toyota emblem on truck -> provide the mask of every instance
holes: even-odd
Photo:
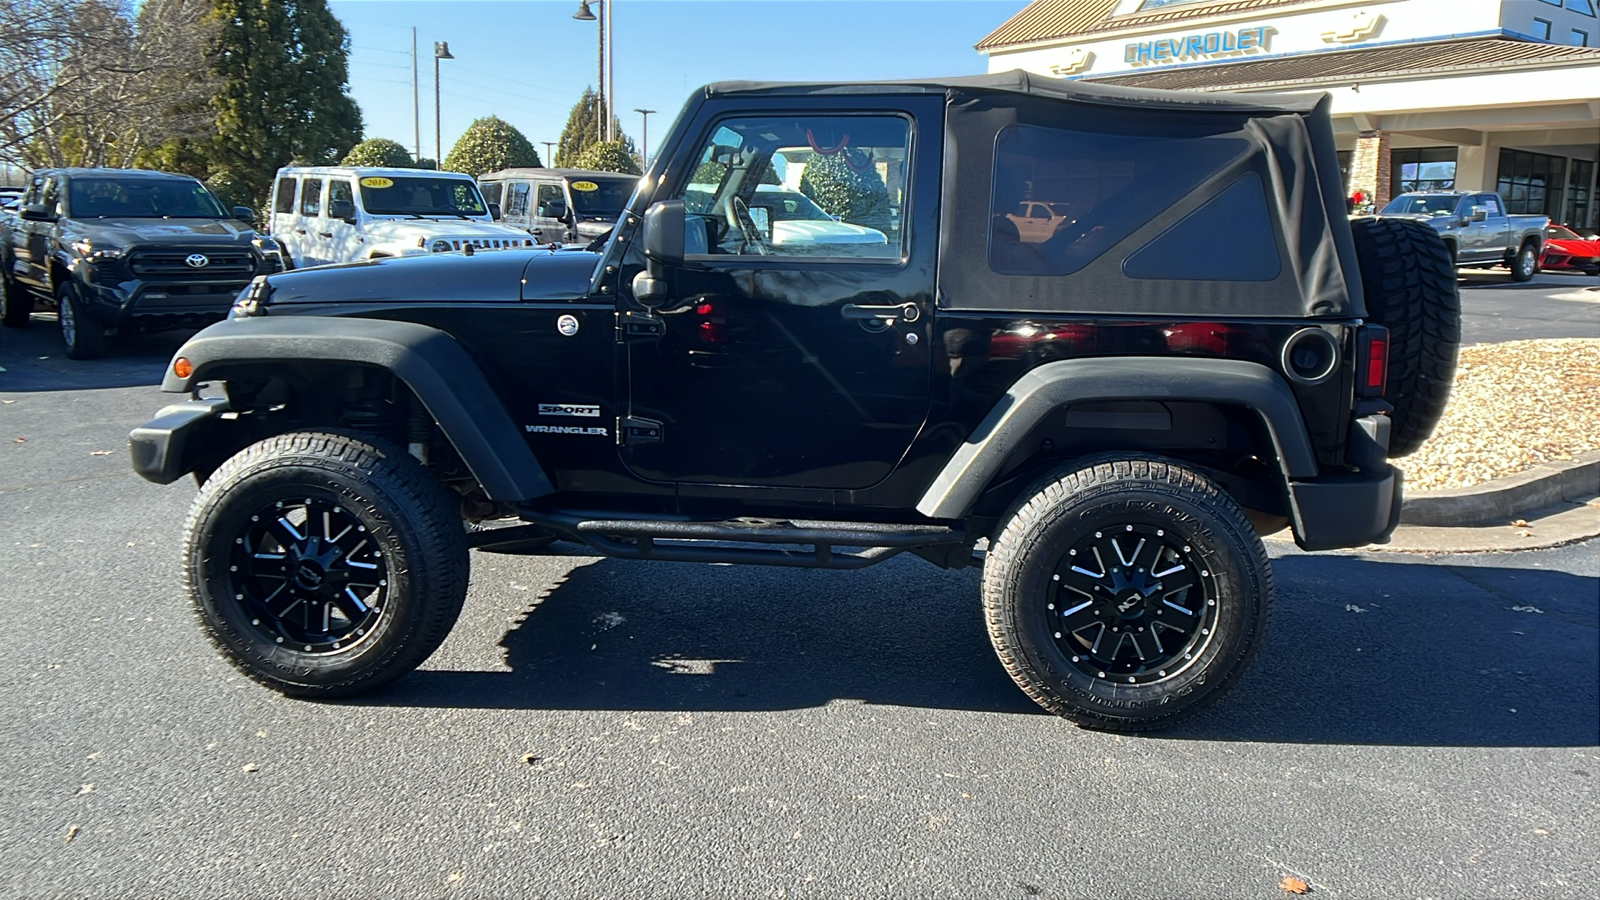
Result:
[[[207,256],[199,253],[189,254],[185,259],[186,265],[193,268],[203,268],[209,264],[209,260]]]

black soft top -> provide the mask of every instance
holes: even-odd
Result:
[[[722,82],[705,87],[704,97],[944,95],[945,108],[938,292],[942,308],[1017,312],[1298,318],[1366,315],[1336,155],[1327,95],[1178,92],[1084,83],[1013,71],[988,75],[857,84]],[[1098,209],[1064,226],[1050,240],[1019,243],[1002,220],[1022,203],[1056,199],[1034,193],[1035,183],[1016,175],[1016,148],[1033,141],[1033,166],[1068,172],[1078,166],[1080,192],[1099,191]],[[1162,193],[1160,165],[1148,166],[1133,182],[1084,186],[1096,164],[1118,159],[1130,141],[1170,146],[1147,153],[1150,158],[1205,158],[1197,179]]]

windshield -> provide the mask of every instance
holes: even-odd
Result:
[[[169,179],[145,178],[130,179],[96,178],[71,178],[68,191],[68,208],[73,218],[202,218],[221,219],[227,217],[213,195],[199,182],[175,178]]]
[[[591,178],[581,177],[567,181],[573,204],[578,215],[615,217],[621,213],[636,187],[637,178]]]
[[[1574,232],[1564,227],[1552,225],[1547,228],[1547,236],[1551,238],[1565,240],[1583,240],[1580,236]]]
[[[398,177],[371,176],[358,179],[363,206],[367,213],[377,215],[430,215],[485,216],[487,209],[475,183],[464,178],[424,177]]]
[[[772,221],[836,221],[809,198],[799,192],[783,190],[772,190],[768,186],[762,185],[757,187],[751,206],[768,208]]]
[[[1419,215],[1442,216],[1454,214],[1461,198],[1450,195],[1401,195],[1381,210],[1384,215]]]

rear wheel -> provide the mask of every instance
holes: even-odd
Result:
[[[1369,320],[1390,330],[1388,386],[1383,398],[1393,406],[1390,457],[1399,458],[1414,452],[1428,439],[1445,409],[1453,381],[1460,338],[1460,303],[1455,264],[1448,245],[1430,225],[1407,220],[1373,219],[1351,221]]]
[[[277,436],[255,444],[227,461],[206,481],[191,510],[186,533],[185,571],[193,607],[207,636],[233,665],[255,680],[291,696],[335,697],[361,693],[398,678],[424,661],[446,637],[462,608],[468,581],[469,563],[465,533],[450,495],[426,469],[398,448],[365,438],[330,432],[301,432]]]
[[[990,637],[1002,663],[1020,687],[1042,707],[1086,727],[1131,732],[1170,727],[1218,701],[1238,681],[1256,652],[1269,617],[1273,588],[1270,565],[1253,527],[1235,501],[1198,473],[1164,459],[1140,456],[1102,462],[1055,475],[1014,512],[991,548],[984,566],[983,598]]]
[[[63,282],[57,286],[55,293],[62,337],[67,357],[77,360],[97,359],[104,354],[106,346],[106,335],[104,327],[85,310],[79,292],[71,282]]]
[[[0,276],[0,311],[0,321],[5,327],[22,328],[28,324],[34,304],[33,296],[25,287],[10,277]]]
[[[1516,255],[1509,264],[1513,280],[1517,282],[1526,282],[1532,279],[1538,271],[1538,251],[1533,242],[1529,241],[1523,244]]]

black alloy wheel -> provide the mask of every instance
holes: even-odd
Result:
[[[354,695],[394,680],[422,663],[448,635],[464,602],[469,572],[468,552],[457,501],[424,466],[401,449],[367,436],[331,431],[307,431],[270,437],[231,457],[206,479],[191,509],[186,531],[185,570],[192,606],[207,636],[228,661],[251,678],[290,696],[328,698]]]
[[[388,568],[380,548],[363,520],[326,492],[322,497],[297,497],[265,504],[239,523],[226,579],[237,603],[250,615],[249,626],[258,638],[311,653],[340,651],[362,640],[375,631],[387,602]]]
[[[1070,464],[1027,491],[992,543],[983,568],[983,599],[989,633],[1002,665],[1028,696],[1047,710],[1089,728],[1133,733],[1170,727],[1214,704],[1239,680],[1256,653],[1269,618],[1273,591],[1271,568],[1258,536],[1241,508],[1211,480],[1177,462],[1153,456],[1133,455]]]
[[[1217,624],[1216,582],[1191,546],[1170,530],[1143,523],[1112,526],[1082,537],[1060,561],[1053,576],[1054,598],[1045,604],[1045,620],[1059,648],[1075,668],[1087,676],[1127,684],[1147,684],[1180,675],[1204,649]]]

